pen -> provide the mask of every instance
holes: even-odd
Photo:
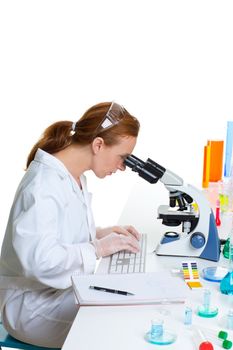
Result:
[[[135,294],[125,291],[113,289],[98,286],[94,286],[92,285],[88,287],[91,289],[105,292],[111,293],[123,295],[130,296],[128,295],[133,295]]]

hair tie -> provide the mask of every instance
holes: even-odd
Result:
[[[76,124],[78,122],[73,122],[72,125],[71,129],[73,129],[71,130],[75,132],[76,126]]]
[[[71,130],[70,135],[73,136],[76,132],[77,131],[76,128],[76,123],[78,122],[73,122],[71,128]]]

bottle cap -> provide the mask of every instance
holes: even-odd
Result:
[[[220,332],[219,330],[218,337],[219,338],[224,340],[227,339],[228,335],[228,333],[224,331],[221,330]]]
[[[225,349],[231,349],[232,345],[232,342],[229,340],[225,339],[222,344],[222,347]]]
[[[212,344],[212,343],[209,342],[209,341],[206,341],[202,342],[199,346],[199,350],[214,350],[214,348]]]

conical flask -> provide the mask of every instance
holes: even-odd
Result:
[[[229,239],[229,269],[227,273],[220,283],[220,289],[221,293],[229,295],[233,295],[233,226],[231,229],[231,233]]]

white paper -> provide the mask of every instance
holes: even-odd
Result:
[[[106,274],[102,275],[98,274],[90,275],[72,275],[72,281],[76,297],[81,305],[114,305],[123,304],[127,305],[132,304],[169,303],[184,302],[187,296],[189,289],[183,280],[183,279],[178,276],[175,277],[164,271],[164,272],[145,273],[123,274]],[[92,285],[107,288],[115,289],[129,292],[134,294],[133,296],[123,295],[94,290],[89,288]]]

